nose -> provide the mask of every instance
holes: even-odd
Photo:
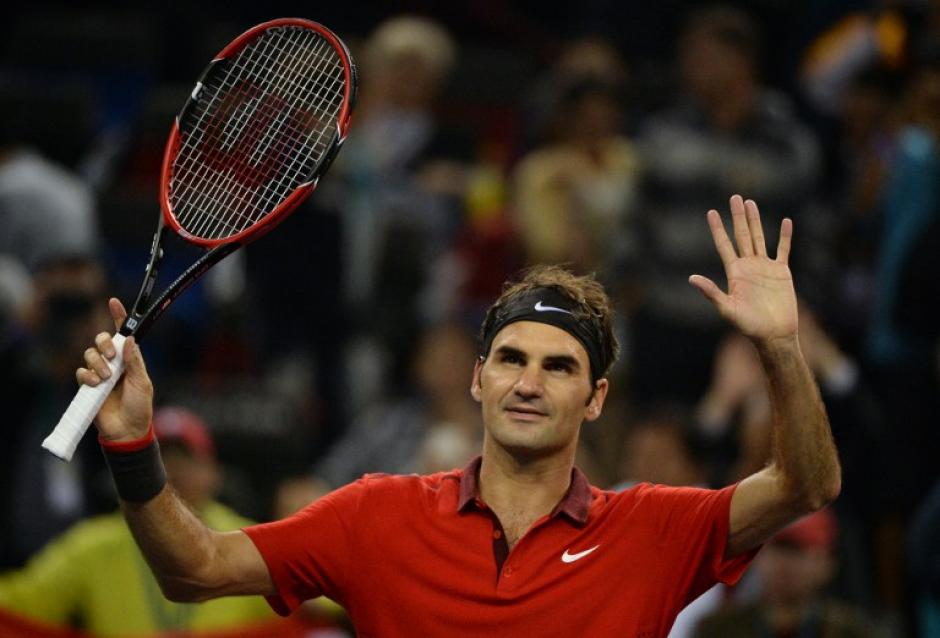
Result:
[[[530,364],[521,369],[520,373],[513,388],[514,393],[521,398],[536,398],[541,396],[543,392],[543,388],[541,374],[541,369],[538,365]]]

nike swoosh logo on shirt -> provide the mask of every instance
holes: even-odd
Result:
[[[573,554],[569,554],[569,551],[566,549],[561,558],[564,563],[571,563],[576,561],[584,557],[598,549],[599,545],[593,547],[578,553]]]
[[[539,312],[545,312],[549,311],[560,312],[571,315],[574,314],[569,311],[558,307],[544,305],[540,300],[534,305],[534,309]]]

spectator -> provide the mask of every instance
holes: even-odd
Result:
[[[261,597],[220,600],[197,605],[182,605],[165,600],[120,514],[115,513],[89,519],[75,525],[36,554],[22,570],[0,575],[0,608],[48,625],[81,629],[95,636],[147,636],[179,631],[195,633],[270,623],[271,636],[280,624]],[[214,443],[204,422],[191,412],[178,407],[166,407],[154,413],[154,429],[161,446],[168,478],[177,492],[210,527],[220,530],[239,529],[250,522],[213,500],[220,486],[220,474],[215,458]]]
[[[357,407],[377,399],[385,386],[401,393],[411,350],[418,336],[416,327],[423,318],[420,307],[421,293],[428,284],[429,265],[449,247],[460,220],[460,198],[473,148],[463,131],[443,124],[437,111],[441,89],[457,60],[457,47],[452,37],[437,21],[413,16],[397,16],[382,22],[366,40],[362,57],[363,83],[356,121],[332,171],[318,202],[342,213],[342,267],[344,296],[360,323],[349,328],[353,331],[349,364],[348,405]],[[377,383],[366,383],[372,377],[378,377]],[[377,376],[363,370],[379,370]]]
[[[107,316],[101,312],[101,300],[105,298],[107,283],[103,269],[97,262],[86,258],[69,258],[47,263],[33,274],[34,294],[26,323],[29,330],[29,356],[18,362],[17,402],[10,402],[5,439],[12,452],[8,489],[10,506],[0,511],[3,520],[0,526],[8,535],[6,566],[19,566],[36,551],[88,512],[99,511],[106,501],[111,508],[112,495],[96,488],[98,483],[107,483],[103,460],[94,447],[80,446],[74,463],[66,465],[42,450],[40,445],[75,394],[75,380],[69,362],[97,332],[112,328]]]
[[[360,477],[367,472],[407,473],[417,471],[424,458],[422,447],[429,436],[438,429],[445,428],[461,441],[471,440],[477,443],[472,449],[479,451],[480,414],[468,391],[472,372],[464,366],[453,365],[458,361],[472,360],[476,353],[474,341],[464,329],[452,324],[441,324],[425,332],[415,353],[411,368],[414,389],[405,397],[390,403],[380,403],[364,411],[345,434],[316,466],[314,473],[336,488]]]
[[[639,165],[634,147],[622,134],[621,113],[623,109],[619,86],[595,79],[580,81],[567,87],[563,94],[555,117],[559,138],[556,142],[535,150],[519,162],[515,178],[515,210],[528,259],[532,263],[570,263],[579,271],[607,274],[619,253],[633,248],[632,219],[634,212]]]
[[[747,340],[735,333],[724,338],[716,352],[709,386],[698,402],[696,408],[696,421],[700,435],[710,442],[717,476],[711,477],[713,482],[736,481],[763,467],[770,456],[771,409],[766,390],[766,382],[757,352]]]
[[[0,223],[4,229],[0,237],[0,254],[12,255],[31,271],[46,263],[73,256],[92,257],[98,249],[99,241],[94,197],[90,187],[66,169],[51,162],[34,150],[16,145],[7,140],[0,139]]]
[[[824,509],[797,521],[771,539],[754,562],[762,583],[762,593],[759,601],[754,604],[732,607],[702,619],[696,634],[699,638],[718,637],[726,638],[799,636],[808,638],[836,636],[842,638],[873,636],[873,630],[859,611],[827,600],[824,591],[834,573],[836,562],[834,551],[837,534],[837,524],[833,512]]]
[[[898,134],[898,153],[888,176],[875,270],[876,285],[869,325],[866,354],[874,374],[875,388],[888,414],[905,428],[901,437],[894,430],[881,447],[893,464],[888,474],[896,480],[897,504],[903,516],[924,496],[936,475],[937,447],[932,425],[937,413],[936,373],[933,353],[934,339],[922,330],[913,329],[899,313],[906,276],[919,276],[905,267],[916,250],[918,240],[927,233],[940,214],[940,63],[935,62],[920,69],[909,86],[902,108],[904,124]]]
[[[715,279],[722,275],[710,258],[711,238],[700,220],[705,212],[720,205],[726,192],[741,192],[762,202],[769,243],[774,244],[781,217],[791,216],[799,228],[801,212],[817,174],[817,149],[812,135],[795,119],[788,100],[760,84],[758,63],[760,43],[756,27],[745,13],[734,8],[714,7],[695,12],[688,21],[679,42],[680,98],[676,104],[651,117],[641,129],[638,141],[645,172],[644,191],[638,221],[642,259],[627,264],[630,278],[643,281],[643,304],[632,323],[634,397],[646,402],[673,399],[689,404],[702,394],[709,364],[724,329],[707,304],[686,281],[686,272],[698,272]]]
[[[0,255],[12,256],[31,271],[45,264],[73,257],[91,258],[98,249],[100,240],[96,215],[96,201],[91,188],[67,168],[48,159],[37,150],[29,138],[31,101],[12,95],[11,87],[7,86],[0,101],[0,224],[4,230],[0,237]]]

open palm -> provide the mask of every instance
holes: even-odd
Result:
[[[707,218],[717,250],[723,263],[728,281],[728,293],[723,292],[712,280],[700,275],[692,275],[688,281],[698,289],[714,304],[722,316],[730,322],[743,334],[758,341],[795,337],[798,325],[796,297],[788,262],[792,231],[792,220],[783,219],[776,256],[773,260],[767,255],[766,246],[757,205],[751,200],[744,201],[739,195],[734,195],[730,201],[735,240],[733,245],[725,230],[720,215],[715,209],[708,212]]]

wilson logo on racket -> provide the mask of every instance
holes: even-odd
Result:
[[[240,185],[250,189],[256,189],[276,171],[279,158],[291,153],[308,132],[304,123],[310,119],[310,113],[302,108],[290,106],[279,94],[264,91],[251,83],[246,83],[228,96],[213,115],[198,145],[198,149],[202,154],[205,166],[213,170],[226,172]],[[243,121],[251,123],[238,131],[232,130],[231,121]]]

